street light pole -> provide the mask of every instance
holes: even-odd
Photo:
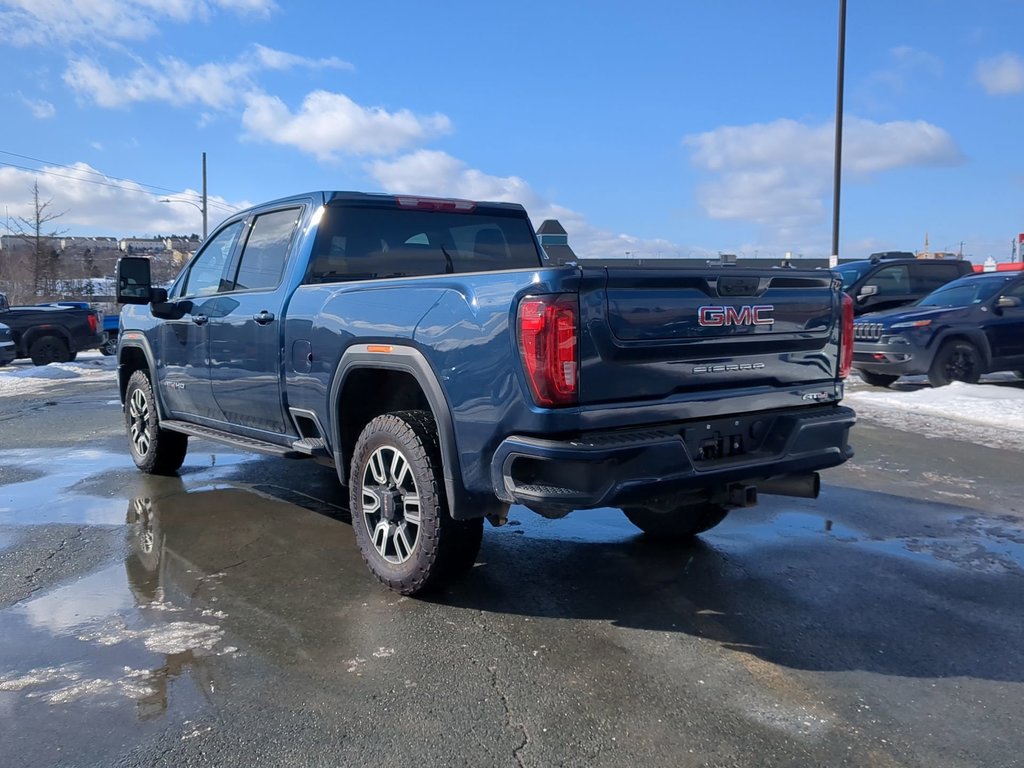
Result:
[[[835,131],[834,164],[834,188],[832,234],[832,246],[830,258],[830,267],[836,267],[838,263],[839,238],[840,194],[842,147],[843,103],[845,47],[846,9],[846,0],[839,0],[839,26]]]
[[[202,152],[202,205],[203,227],[203,241],[207,236],[207,219],[208,209],[207,205],[208,201],[207,192],[207,179],[206,152]]]

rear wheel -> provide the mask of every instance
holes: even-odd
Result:
[[[708,502],[679,507],[669,511],[658,510],[646,507],[627,507],[622,510],[628,519],[650,538],[662,541],[685,541],[716,526],[726,517],[728,510],[723,506]]]
[[[67,343],[62,339],[52,335],[44,335],[33,341],[29,349],[29,355],[34,365],[39,366],[47,365],[51,363],[61,363],[68,362],[72,357]]]
[[[116,354],[117,348],[117,338],[115,337],[107,339],[100,348],[101,353],[106,356],[111,356]]]
[[[929,383],[934,387],[944,386],[954,381],[969,383],[976,383],[980,378],[982,371],[982,358],[975,346],[965,341],[948,341],[940,348],[934,359],[928,374]]]
[[[175,473],[182,465],[187,451],[187,435],[163,429],[159,425],[155,398],[148,376],[142,371],[136,371],[130,377],[126,391],[125,406],[125,416],[129,437],[130,451],[133,461],[141,471],[151,474],[165,475]]]
[[[857,369],[856,371],[860,378],[868,384],[874,386],[883,387],[887,387],[896,381],[900,377],[897,375],[884,374],[871,372],[863,369]]]
[[[364,561],[378,580],[399,593],[411,595],[439,587],[471,566],[480,547],[483,518],[465,521],[454,520],[449,513],[445,497],[441,455],[434,418],[427,411],[403,411],[382,415],[372,420],[359,435],[353,454],[350,473],[350,506],[355,537]]]

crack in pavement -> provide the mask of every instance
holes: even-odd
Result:
[[[514,723],[512,719],[512,710],[508,696],[499,684],[497,667],[489,665],[488,670],[491,675],[491,686],[498,695],[504,711],[504,723],[509,729],[517,727],[522,735],[522,741],[512,752],[513,757],[520,768],[524,768],[525,764],[522,758],[522,753],[529,745],[531,740],[525,724],[521,721]]]

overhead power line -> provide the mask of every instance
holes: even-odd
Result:
[[[158,193],[146,191],[148,189],[157,190],[161,193],[169,193],[180,197],[193,198],[198,202],[202,200],[201,196],[155,185],[147,184],[131,179],[109,176],[98,171],[83,169],[12,152],[0,150],[0,154],[45,164],[45,165],[74,171],[78,174],[88,174],[100,177],[99,179],[86,178],[81,175],[64,174],[45,168],[36,168],[0,160],[0,165],[48,176],[73,180],[121,190],[126,192],[156,197]],[[207,206],[217,208],[226,213],[236,213],[239,208],[214,200],[208,199]],[[124,184],[133,184],[147,189],[134,189]]]

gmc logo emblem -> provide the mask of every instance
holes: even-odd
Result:
[[[774,305],[748,305],[739,307],[727,306],[708,306],[700,306],[698,313],[698,319],[700,326],[709,327],[758,325],[771,325],[775,322],[771,315],[774,310]]]

